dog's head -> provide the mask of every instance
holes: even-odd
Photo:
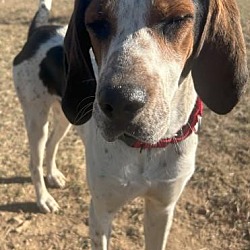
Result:
[[[113,140],[123,133],[129,134],[144,142],[154,143],[166,135],[170,136],[179,127],[178,119],[183,122],[187,120],[194,101],[193,83],[196,91],[205,104],[212,110],[219,114],[226,114],[236,105],[243,91],[247,79],[246,52],[240,22],[239,12],[234,0],[135,0],[131,1],[123,0],[76,0],[74,10],[65,40],[65,57],[67,84],[62,102],[63,109],[70,122],[77,125],[86,122],[93,114],[102,133],[107,140]],[[90,48],[93,49],[98,69],[95,78],[90,56]],[[186,100],[182,106],[178,106],[182,101]],[[175,126],[174,130],[170,129]]]

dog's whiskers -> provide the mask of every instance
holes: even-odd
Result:
[[[82,103],[90,99],[94,99],[96,97],[93,95],[91,96],[89,96],[83,99],[79,102],[77,106],[77,110],[82,109],[80,106],[82,105],[80,104],[84,104]]]
[[[87,115],[93,111],[93,109],[88,110],[85,114],[84,112],[83,116],[79,116],[77,120],[76,118],[76,124],[81,120],[85,118]]]
[[[95,78],[89,78],[91,79],[82,80],[82,83],[85,83],[95,81]]]
[[[79,122],[85,115],[86,114],[85,111],[94,104],[92,103],[94,102],[91,102],[87,104],[80,109],[77,113],[75,120],[75,122]],[[91,111],[93,110],[91,107]],[[84,116],[81,115],[84,114]],[[87,113],[89,112],[88,110]]]
[[[94,95],[90,96],[92,95],[88,96],[83,99],[79,102],[77,106],[77,110],[78,110],[83,102],[88,100],[92,98],[94,99],[96,97]],[[95,79],[93,78],[85,80],[84,80],[80,83],[84,83],[82,84],[95,81]]]

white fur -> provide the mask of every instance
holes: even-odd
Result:
[[[40,65],[48,50],[55,46],[62,46],[67,27],[67,26],[62,28],[58,28],[55,34],[49,40],[42,44],[40,46],[34,55],[30,58],[13,67],[13,78],[17,94],[21,103],[24,115],[26,128],[29,141],[30,153],[30,168],[32,180],[35,187],[38,207],[44,212],[54,212],[58,210],[59,206],[52,196],[49,193],[46,187],[43,174],[43,164],[45,149],[46,148],[47,181],[52,186],[61,188],[65,186],[65,177],[58,169],[56,165],[56,155],[59,143],[66,134],[70,127],[69,123],[62,112],[60,103],[60,99],[58,96],[50,94],[48,90],[39,78]],[[48,139],[48,116],[51,109],[53,110],[54,124],[53,131]],[[51,8],[51,1],[42,1],[40,2],[46,4],[47,8]]]
[[[103,83],[113,81],[120,85],[124,82],[133,82],[136,84],[146,85],[149,81],[147,76],[149,75],[155,78],[154,86],[157,97],[151,99],[140,114],[135,118],[134,122],[141,125],[145,133],[144,138],[139,138],[154,144],[164,137],[172,137],[187,121],[192,110],[196,99],[196,94],[192,83],[191,74],[187,79],[181,88],[179,88],[179,81],[183,66],[183,58],[176,51],[172,51],[171,48],[162,51],[147,25],[146,17],[148,16],[150,1],[128,1],[122,0],[115,3],[112,7],[115,14],[117,22],[116,33],[112,39],[107,51],[102,51],[102,61],[99,67],[97,91],[103,87]],[[112,130],[109,122],[103,114],[98,104],[98,100],[95,101],[93,112],[103,136],[110,142],[118,138],[122,132]],[[186,103],[182,99],[182,90],[186,88],[186,84],[190,90],[189,93],[191,100],[185,108]],[[178,112],[178,116],[176,116],[176,108],[181,110],[186,108],[186,112]],[[120,67],[124,69],[122,73],[113,74],[115,70],[119,71]],[[132,67],[134,71],[134,76],[129,72]],[[136,59],[140,59],[140,63],[137,63]],[[130,130],[125,132],[131,133]]]
[[[176,145],[172,144],[164,148],[142,150],[129,147],[122,141],[116,139],[119,134],[115,134],[111,131],[106,116],[102,113],[96,97],[93,112],[93,116],[89,122],[77,129],[85,145],[87,172],[87,178],[92,197],[90,209],[90,233],[93,250],[107,250],[111,228],[112,220],[118,210],[126,203],[139,196],[144,197],[145,201],[145,244],[147,250],[164,250],[172,221],[175,205],[187,182],[194,172],[195,164],[195,155],[198,139],[197,135],[193,133],[185,140]],[[119,0],[112,7],[115,14],[116,12],[117,28],[116,35],[112,37],[108,51],[102,51],[103,58],[98,71],[94,70],[97,80],[97,90],[103,87],[106,81],[114,83],[121,81],[121,84],[132,79],[135,84],[140,83],[142,78],[147,83],[147,76],[157,76],[158,81],[154,82],[158,95],[155,99],[152,99],[150,105],[144,107],[138,118],[143,129],[149,133],[148,141],[155,142],[162,138],[172,136],[186,123],[193,108],[197,97],[193,85],[191,76],[187,77],[180,88],[178,85],[183,63],[177,53],[169,50],[166,57],[162,55],[161,51],[145,24],[149,2],[143,0],[135,1]],[[137,66],[135,62],[138,57],[145,72],[136,71]],[[122,74],[115,73],[116,67],[123,68]],[[125,72],[129,69],[134,69],[132,77]],[[94,63],[94,69],[98,68]]]
[[[52,2],[52,0],[41,0],[40,2],[40,6],[44,5],[48,10],[51,10]]]
[[[37,23],[36,27],[42,26],[43,25],[47,23],[48,19],[48,15],[50,10],[51,10],[52,4],[52,0],[39,0],[39,7],[38,12],[39,10],[39,15],[36,16],[36,25]]]
[[[197,143],[197,135],[193,134],[184,142],[178,143],[179,151],[176,150],[175,145],[171,145],[163,149],[158,149],[144,150],[140,153],[140,149],[130,148],[121,141],[116,141],[110,144],[104,140],[96,126],[93,117],[89,122],[77,129],[85,144],[88,183],[92,195],[92,199],[90,211],[90,228],[91,238],[93,242],[92,249],[108,249],[108,241],[110,233],[112,220],[118,209],[129,201],[139,196],[144,197],[146,202],[145,225],[146,249],[154,250],[165,249],[165,245],[171,224],[174,208],[177,201],[185,185],[194,172],[195,160],[195,154]],[[181,154],[177,154],[180,150]]]

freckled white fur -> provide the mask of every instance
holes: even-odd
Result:
[[[51,10],[52,2],[52,0],[41,0],[40,2],[40,6],[45,5],[43,6],[47,6],[45,7],[49,10]]]
[[[109,79],[117,77],[117,81],[122,77],[110,71],[117,67],[124,68],[124,75],[126,75],[126,71],[130,72],[130,68],[133,68],[135,72],[138,71],[132,79],[126,79],[139,84],[147,84],[147,74],[158,79],[153,83],[156,90],[157,88],[157,96],[148,101],[149,105],[144,108],[142,112],[138,115],[134,121],[139,124],[148,135],[146,139],[152,143],[159,141],[162,137],[172,137],[182,126],[188,119],[188,117],[191,112],[195,102],[196,94],[194,89],[189,82],[193,83],[190,76],[186,82],[189,87],[188,94],[193,100],[189,103],[187,112],[182,112],[180,117],[173,114],[178,106],[181,110],[186,103],[182,100],[182,91],[177,92],[180,76],[182,72],[182,67],[183,63],[180,55],[169,48],[165,48],[164,55],[159,45],[146,25],[146,19],[149,14],[150,1],[127,1],[123,0],[121,1],[116,1],[114,5],[117,21],[116,34],[112,39],[108,50],[104,54],[97,79],[105,78]],[[104,117],[98,106],[98,102],[96,102],[95,109],[95,116],[98,117],[98,127],[104,131],[106,126]],[[145,71],[145,80],[139,80],[144,76],[140,76],[142,66]],[[102,81],[98,81],[97,92],[102,86]],[[134,60],[140,58],[140,65]],[[175,97],[179,102],[172,101]],[[120,81],[127,81],[125,79]],[[103,135],[106,135],[105,131]]]
[[[82,138],[85,145],[87,172],[87,178],[92,197],[90,209],[90,233],[92,241],[92,249],[107,250],[112,220],[119,208],[136,197],[141,196],[145,198],[145,242],[147,250],[164,250],[171,225],[175,205],[187,182],[194,172],[196,147],[198,139],[195,133],[177,145],[170,145],[163,149],[156,149],[142,150],[128,147],[125,143],[119,140],[109,143],[104,139],[103,135],[105,128],[105,118],[96,104],[91,120],[83,126],[78,127],[78,131]],[[161,80],[154,83],[159,95],[151,102],[151,106],[145,107],[138,119],[144,121],[143,125],[145,130],[151,131],[152,141],[175,133],[186,123],[194,105],[196,98],[191,77],[190,75],[180,88],[178,85],[182,67],[178,54],[168,50],[166,55],[162,55],[161,51],[148,30],[145,26],[145,19],[148,13],[150,1],[141,0],[135,1],[121,0],[114,3],[113,10],[117,19],[117,33],[112,39],[108,50],[104,54],[99,70],[95,70],[98,88],[102,87],[102,79],[111,76],[120,81],[120,75],[113,75],[112,69],[118,64],[123,69],[126,76],[126,70],[137,67],[134,62],[134,58],[139,58],[142,65],[146,70],[145,81],[148,76],[155,76]],[[135,84],[143,78],[138,70],[134,72],[133,79]],[[98,69],[93,59],[92,60],[94,69]],[[168,113],[168,117],[163,116]]]
[[[145,198],[146,203],[152,203],[153,207],[146,206],[149,212],[145,214],[145,219],[148,221],[145,226],[146,233],[146,249],[156,250],[160,249],[164,249],[171,223],[175,205],[185,185],[194,172],[195,160],[195,154],[197,143],[197,135],[193,134],[185,141],[178,144],[181,155],[179,155],[174,145],[170,145],[164,149],[141,150],[129,147],[119,140],[111,143],[105,141],[96,127],[95,120],[92,118],[88,123],[78,128],[78,132],[82,137],[85,146],[87,173],[88,182],[92,197],[90,212],[90,231],[93,242],[92,249],[109,249],[107,244],[113,217],[120,207],[136,197],[141,196]]]
[[[52,10],[51,9],[52,4],[52,0],[40,0],[39,3],[39,7],[38,12],[39,10],[39,15],[36,16],[36,27],[42,26],[43,25],[47,23],[48,19],[48,11]]]

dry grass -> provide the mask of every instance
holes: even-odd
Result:
[[[11,63],[14,56],[20,49],[25,40],[29,22],[35,11],[37,2],[29,0],[23,1],[9,0],[4,3],[0,2],[0,138],[0,242],[1,249],[90,249],[88,234],[88,211],[89,193],[86,185],[83,156],[83,146],[73,129],[62,144],[58,155],[58,164],[68,178],[67,187],[63,190],[50,190],[61,206],[63,211],[58,214],[52,214],[46,215],[39,213],[34,202],[35,196],[28,169],[28,147],[21,109],[14,92],[11,71]],[[169,241],[169,249],[176,250],[250,250],[250,177],[249,173],[250,157],[249,141],[250,135],[250,95],[248,91],[241,102],[232,113],[224,117],[218,116],[207,110],[204,116],[197,159],[197,170],[183,194],[177,207],[175,218]],[[113,250],[137,250],[143,248],[142,218],[142,200],[138,199],[121,210],[114,224],[114,231],[111,242]],[[72,7],[72,1],[68,0],[54,1],[53,20],[60,23],[67,23]],[[250,2],[246,0],[239,0],[245,36],[250,57]]]

